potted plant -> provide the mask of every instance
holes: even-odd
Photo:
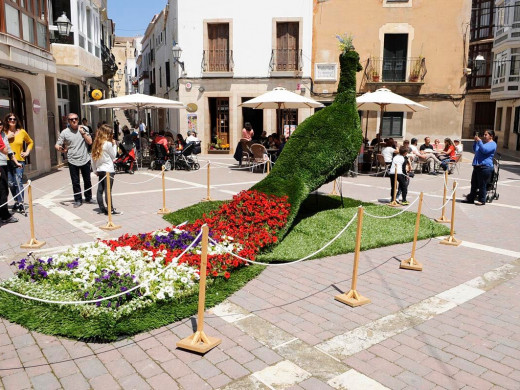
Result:
[[[380,78],[380,76],[378,72],[375,68],[372,68],[370,72],[370,76],[372,81],[375,82],[379,82]]]
[[[419,79],[422,67],[423,56],[419,56],[419,57],[415,62],[410,72],[409,81],[412,82],[417,82]]]

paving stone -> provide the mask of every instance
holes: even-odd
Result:
[[[218,363],[216,366],[226,375],[234,379],[237,379],[243,376],[250,374],[250,372],[241,365],[235,361],[231,359]]]
[[[255,359],[255,356],[240,346],[237,346],[227,350],[226,353],[233,358],[233,359],[242,364],[246,363]]]
[[[77,390],[90,389],[90,385],[85,378],[81,373],[77,373],[69,376],[64,377],[60,379],[61,385],[62,385],[64,389]]]
[[[82,373],[87,379],[91,379],[109,373],[106,368],[98,359],[94,358],[87,359],[83,359],[76,361],[77,366],[78,366]]]
[[[100,376],[99,376],[90,380],[90,384],[92,388],[93,389],[97,389],[101,390],[108,389],[112,390],[113,389],[120,389],[121,387],[113,377],[109,374],[105,374]]]
[[[174,358],[175,357],[167,348],[162,345],[159,345],[146,350],[146,352],[151,358],[157,362],[165,362],[170,360]]]
[[[192,373],[192,371],[187,364],[178,359],[173,359],[167,362],[160,363],[160,365],[166,373],[175,379],[188,375]]]
[[[204,359],[194,362],[190,362],[188,365],[193,371],[203,379],[207,379],[215,376],[221,374],[221,371],[217,368],[210,362]]]
[[[219,375],[212,377],[207,380],[207,383],[214,388],[219,388],[226,385],[232,381],[233,380],[226,375],[224,374],[219,374]]]
[[[165,373],[161,373],[161,374],[155,376],[147,379],[147,380],[151,387],[155,390],[162,390],[160,389],[169,390],[175,390],[180,389],[178,385],[169,375]]]
[[[78,373],[81,371],[79,369],[73,361],[64,361],[66,362],[62,362],[50,365],[53,371],[57,378],[61,378],[72,375],[73,374]]]
[[[105,366],[109,373],[115,378],[121,378],[136,373],[136,372],[132,365],[125,360],[121,359],[116,360],[105,363]]]
[[[133,366],[139,374],[146,379],[154,376],[158,375],[163,372],[162,368],[151,359],[144,359],[137,362],[132,363]]]
[[[62,388],[57,378],[51,373],[47,373],[38,376],[32,377],[30,379],[34,388],[34,389],[51,390]]]
[[[307,390],[332,390],[333,388],[327,384],[315,378],[310,378],[308,379],[303,381],[299,383],[299,387],[300,387]]]
[[[29,389],[32,387],[31,382],[27,374],[23,371],[19,371],[19,372],[12,374],[8,376],[2,377],[2,382],[5,390],[10,390]]]
[[[123,389],[141,389],[145,390],[151,388],[147,382],[137,374],[134,374],[121,379],[120,379],[119,383]]]
[[[282,360],[283,358],[277,354],[277,353],[266,347],[261,347],[251,351],[251,353],[255,355],[257,357],[265,362],[266,364],[271,365],[278,362]]]
[[[193,373],[186,376],[180,377],[182,378],[177,379],[178,383],[185,389],[211,389],[211,386],[203,380],[200,377]]]

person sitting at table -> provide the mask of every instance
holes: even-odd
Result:
[[[444,144],[445,146],[443,150],[439,155],[438,157],[441,162],[440,166],[445,172],[448,168],[450,160],[451,161],[455,161],[456,149],[453,143],[450,138],[445,138],[444,140]]]
[[[168,142],[167,138],[165,136],[165,132],[162,130],[155,134],[155,135],[153,139],[153,144],[159,144],[163,146],[167,154],[169,153],[169,149]]]
[[[176,137],[175,146],[176,151],[182,151],[186,145],[186,143],[182,135],[183,134],[178,133]]]
[[[457,156],[458,155],[463,153],[463,146],[460,141],[459,139],[455,139],[453,140],[456,151]]]
[[[433,175],[437,175],[435,168],[436,164],[440,165],[441,161],[436,157],[434,147],[430,142],[430,137],[425,137],[424,140],[425,143],[419,148],[425,158],[425,162],[428,168],[429,174]]]
[[[377,133],[375,138],[370,142],[370,146],[376,146],[380,143],[382,142],[381,135],[380,133]]]
[[[267,136],[267,132],[264,130],[261,135],[259,140],[261,144],[265,146],[267,149],[267,141],[268,137]]]
[[[433,151],[434,150],[434,146],[431,144],[430,137],[428,137],[428,136],[424,138],[424,144],[418,149],[422,152],[425,152],[427,148],[428,149]]]
[[[384,159],[387,164],[391,163],[395,153],[397,153],[397,151],[395,148],[395,144],[394,142],[391,138],[386,141],[385,146],[382,150],[381,154],[382,154]]]
[[[243,139],[247,139],[249,141],[253,139],[254,135],[254,130],[253,130],[251,125],[250,122],[245,122],[244,127],[242,130],[242,137]]]
[[[434,146],[433,144],[434,150],[434,151],[441,152],[442,152],[443,148],[443,147],[439,139],[435,139],[434,142]]]

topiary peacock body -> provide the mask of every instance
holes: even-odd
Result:
[[[353,50],[344,52],[340,56],[341,73],[337,96],[331,105],[319,111],[301,123],[286,144],[270,174],[251,189],[280,196],[287,195],[291,206],[291,211],[286,228],[280,233],[280,237],[285,234],[291,225],[302,203],[310,193],[348,171],[359,152],[362,141],[362,133],[356,105],[356,72],[362,69],[359,60],[359,54]]]

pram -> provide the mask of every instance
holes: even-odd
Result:
[[[497,187],[499,176],[500,164],[501,156],[498,152],[493,159],[493,172],[489,182],[488,181],[487,188],[486,203],[490,203],[494,200],[499,200],[499,195],[497,192]]]
[[[155,143],[157,144],[153,144],[154,150],[154,156],[150,164],[150,169],[154,170],[158,169],[162,169],[163,164],[166,172],[172,169],[171,156],[169,153],[167,153],[163,145]]]
[[[197,154],[201,153],[200,142],[193,142],[187,144],[185,148],[181,151],[174,153],[174,168],[180,170],[180,169],[191,170],[196,170],[200,169],[200,165],[196,156]]]
[[[136,161],[135,146],[132,141],[132,143],[126,142],[123,140],[119,145],[119,150],[120,152],[114,162],[114,167],[116,172],[124,171],[128,173],[133,174],[135,169],[137,168]]]

